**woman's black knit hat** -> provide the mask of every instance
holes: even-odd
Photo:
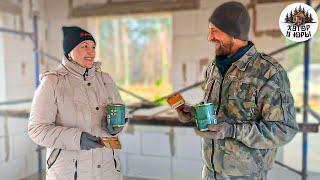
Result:
[[[96,43],[92,35],[88,32],[79,27],[75,26],[72,26],[68,27],[64,26],[62,27],[63,35],[63,48],[65,57],[69,58],[68,57],[68,55],[72,50],[75,47],[80,43],[83,41],[87,40],[91,40],[95,43]]]

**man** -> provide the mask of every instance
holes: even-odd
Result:
[[[294,137],[298,130],[298,127],[295,120],[295,112],[293,98],[290,92],[290,87],[286,72],[276,60],[265,54],[257,52],[256,48],[252,42],[248,41],[248,35],[250,24],[250,17],[248,12],[242,4],[237,2],[227,2],[216,8],[209,20],[209,30],[208,41],[213,42],[215,47],[216,58],[207,69],[206,74],[206,79],[203,88],[205,92],[204,103],[214,103],[216,110],[218,125],[209,125],[209,131],[203,132],[196,130],[197,134],[202,137],[202,156],[204,164],[202,178],[206,180],[210,179],[266,179],[267,172],[271,169],[273,163],[277,152],[277,148],[287,143]],[[179,119],[183,122],[190,121],[192,116],[193,110],[191,106],[186,105],[184,109],[178,111]]]

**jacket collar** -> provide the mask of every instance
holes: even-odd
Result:
[[[239,70],[244,71],[245,71],[247,67],[251,60],[255,58],[256,57],[258,53],[254,44],[240,59],[233,63]]]
[[[256,58],[258,54],[258,53],[254,44],[253,44],[251,48],[239,59],[235,62],[232,64],[235,65],[239,70],[244,71],[245,71],[248,65],[251,61],[251,60]],[[212,66],[216,66],[217,62],[216,64],[216,60],[215,58],[212,62]]]
[[[89,76],[87,77],[93,76],[96,71],[100,72],[101,70],[101,62],[94,62],[92,68],[86,68],[82,67],[78,64],[69,60],[64,57],[63,57],[62,61],[62,65],[72,74],[76,76],[84,78],[84,77]]]

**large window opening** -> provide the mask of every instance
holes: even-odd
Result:
[[[109,18],[103,17],[95,18],[93,21],[94,33],[96,37],[98,45],[97,53],[97,57],[102,63],[102,69],[106,72],[108,72],[121,87],[152,101],[166,94],[171,92],[172,88],[169,80],[169,72],[172,50],[172,20],[170,15],[166,14],[162,14],[160,15],[151,15],[125,16]],[[132,103],[138,100],[128,95],[123,93],[122,96],[126,102]]]

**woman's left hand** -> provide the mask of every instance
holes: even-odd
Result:
[[[122,131],[122,130],[124,127],[125,126],[117,127],[113,127],[109,124],[108,123],[105,130],[110,134],[113,136],[117,134]],[[129,118],[125,118],[125,123],[127,123],[128,119]]]
[[[107,127],[107,129],[108,133],[112,135],[113,136],[119,133],[120,131],[121,133],[121,129],[122,130],[124,126],[118,127],[112,127],[112,126],[108,124]]]

